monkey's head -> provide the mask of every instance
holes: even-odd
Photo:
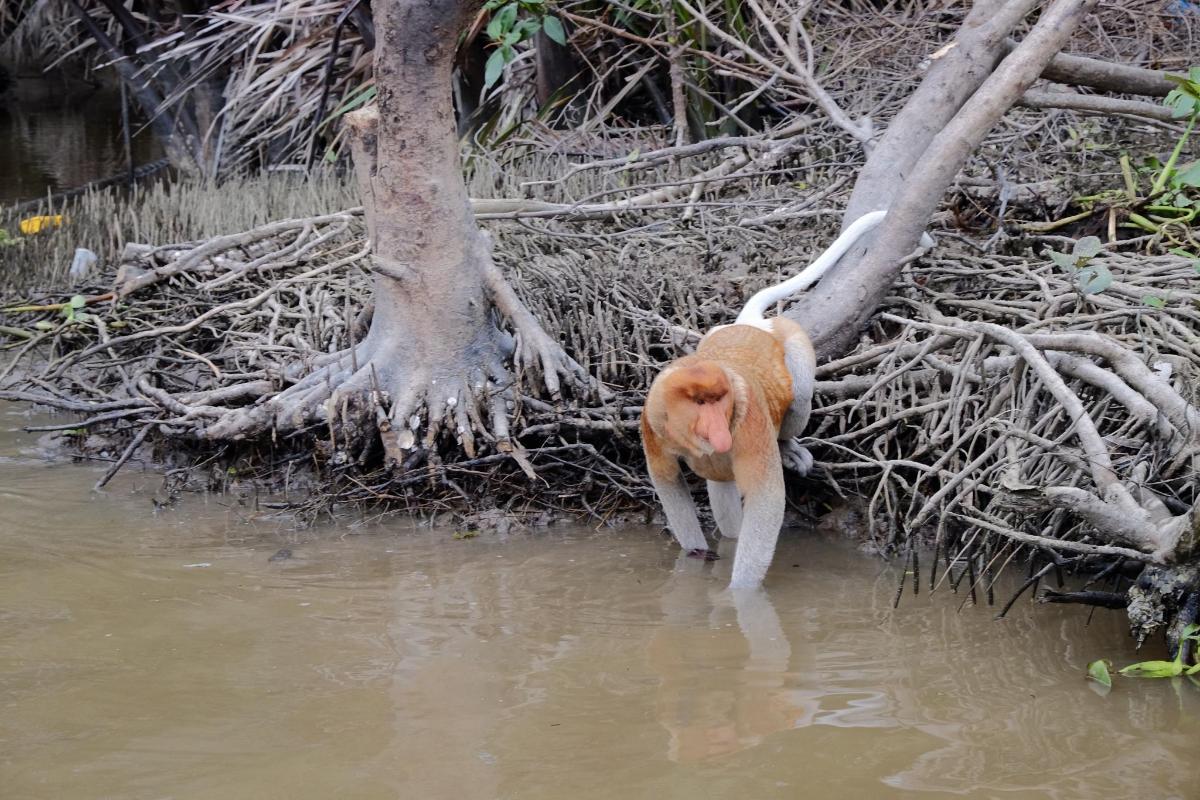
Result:
[[[678,368],[665,375],[666,425],[668,435],[676,442],[699,456],[727,453],[732,447],[731,422],[734,416],[734,390],[728,375],[718,364],[702,361]]]

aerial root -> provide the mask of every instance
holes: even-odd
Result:
[[[485,262],[485,282],[490,296],[497,309],[508,318],[516,332],[513,356],[514,369],[519,373],[525,367],[539,367],[546,388],[552,398],[557,400],[562,397],[561,377],[567,379],[577,395],[584,397],[594,395],[603,399],[611,397],[611,393],[597,381],[578,363],[567,354],[560,343],[553,339],[521,300],[495,263],[489,257]]]

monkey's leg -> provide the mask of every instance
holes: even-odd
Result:
[[[742,499],[735,482],[710,481],[706,483],[712,511],[719,530],[723,536],[732,539],[736,539],[740,531],[742,520]]]
[[[814,460],[808,449],[800,444],[794,439],[784,440],[780,439],[779,444],[781,461],[785,467],[803,477],[811,472]]]
[[[813,458],[806,448],[792,440],[803,432],[810,417],[815,377],[815,358],[808,342],[797,336],[784,341],[785,362],[792,380],[793,400],[781,424],[778,436],[783,465],[803,477],[811,471]]]
[[[749,460],[741,469],[735,466],[737,484],[743,492],[745,499],[742,524],[730,584],[733,589],[757,586],[762,582],[772,561],[785,510],[785,488],[779,450],[774,442],[761,441],[756,445],[762,454],[760,459]]]

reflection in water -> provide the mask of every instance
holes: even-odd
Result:
[[[694,762],[754,747],[772,734],[813,725],[856,727],[894,727],[884,693],[840,685],[837,679],[807,688],[802,676],[812,672],[812,660],[804,650],[795,654],[767,589],[727,590],[735,544],[724,539],[719,546],[722,560],[709,572],[703,563],[680,554],[672,580],[663,593],[664,626],[650,643],[650,662],[662,678],[658,704],[660,721],[671,735],[668,755],[673,761]],[[714,633],[722,648],[745,651],[744,659],[732,676],[728,672],[696,674],[713,645]],[[698,625],[698,615],[707,616],[707,625]]]
[[[94,90],[80,84],[48,77],[44,78],[22,78],[8,94],[0,95],[0,204],[37,199],[51,193],[77,188],[89,182],[122,174],[127,168],[121,134],[119,94],[112,90]],[[149,163],[162,154],[147,130],[133,138],[134,166]]]
[[[158,479],[130,471],[103,497],[87,491],[102,467],[45,464],[36,456],[32,437],[0,432],[0,797],[157,798],[613,798],[976,797],[1041,798],[1194,796],[1200,693],[1189,685],[1123,680],[1106,699],[1091,693],[1081,677],[1086,661],[1104,655],[1119,663],[1160,654],[1132,652],[1119,614],[1098,614],[1089,628],[1086,610],[1020,606],[1001,624],[947,592],[911,599],[893,612],[894,570],[843,545],[798,533],[784,536],[765,590],[731,594],[726,588],[731,554],[712,564],[677,558],[675,546],[652,529],[555,531],[463,541],[397,524],[297,533],[225,498],[193,499],[182,508],[154,514],[149,499]],[[25,422],[0,408],[0,430]],[[269,561],[286,544],[294,558]]]

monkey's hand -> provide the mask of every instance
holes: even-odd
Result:
[[[813,468],[814,459],[808,449],[801,445],[794,439],[779,442],[781,460],[784,467],[803,477],[807,476]]]

